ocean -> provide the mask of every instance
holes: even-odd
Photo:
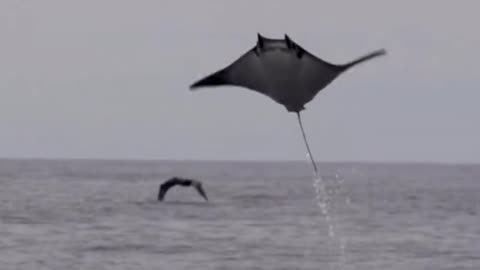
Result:
[[[107,161],[82,160],[0,160],[0,270],[58,269],[62,270],[143,269],[178,270],[263,269],[427,270],[480,269],[480,165],[333,163],[319,163],[320,174],[326,186],[325,192],[317,195],[311,165],[307,162]],[[176,187],[168,192],[163,203],[156,200],[159,184],[173,176],[188,177],[201,180],[210,200],[206,202],[191,188]]]

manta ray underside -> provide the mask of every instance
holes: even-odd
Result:
[[[360,63],[385,54],[385,49],[378,50],[345,64],[332,64],[321,59],[308,52],[295,42],[287,35],[282,39],[271,39],[258,34],[257,44],[230,65],[196,82],[189,87],[193,90],[201,87],[216,86],[224,86],[229,85],[243,87],[263,94],[286,107],[289,112],[299,112],[305,109],[304,105],[313,99],[319,91],[323,89],[342,73]]]
[[[258,33],[256,45],[228,66],[213,73],[199,80],[191,85],[189,89],[194,90],[202,87],[223,86],[238,86],[258,92],[269,97],[286,108],[290,112],[296,113],[306,147],[308,152],[316,174],[318,171],[309,147],[301,119],[300,112],[305,109],[304,105],[309,102],[323,89],[342,73],[356,65],[386,54],[384,49],[377,50],[344,64],[333,64],[323,60],[310,53],[295,42],[286,33],[283,39],[266,38]]]

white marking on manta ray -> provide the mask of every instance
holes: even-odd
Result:
[[[300,112],[305,109],[304,105],[309,102],[323,89],[342,73],[351,68],[361,63],[386,54],[384,49],[377,50],[345,64],[332,64],[319,58],[305,50],[285,34],[284,39],[271,39],[258,34],[257,44],[230,65],[192,84],[189,89],[194,90],[201,87],[224,86],[240,86],[258,92],[269,97],[278,103],[284,105],[288,112],[293,112],[297,114],[305,145],[308,151],[315,173],[318,174],[318,170],[312,154],[309,147],[301,119]]]

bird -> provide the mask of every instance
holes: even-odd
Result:
[[[256,45],[227,66],[200,79],[189,86],[191,91],[206,87],[235,86],[255,91],[268,97],[285,107],[288,112],[295,113],[302,133],[303,139],[315,172],[319,173],[310,149],[301,118],[301,111],[305,110],[305,105],[315,97],[317,93],[326,87],[341,74],[359,64],[386,54],[386,49],[376,50],[354,60],[343,64],[335,64],[325,61],[309,52],[285,34],[283,39],[273,38],[268,38],[258,33]]]
[[[163,201],[165,196],[165,195],[169,189],[176,185],[188,187],[189,186],[193,186],[203,198],[208,202],[208,198],[204,190],[200,181],[192,179],[189,179],[177,177],[172,177],[160,185],[159,190],[158,197],[158,201]]]

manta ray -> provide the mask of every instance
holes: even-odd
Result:
[[[310,156],[315,172],[318,172],[316,165],[310,150],[301,119],[300,112],[305,109],[305,105],[309,102],[323,89],[342,73],[361,63],[386,54],[384,49],[377,50],[344,64],[333,64],[319,58],[306,50],[294,41],[286,33],[283,39],[267,38],[258,33],[256,45],[245,53],[231,64],[197,81],[190,86],[191,91],[203,87],[228,86],[236,86],[255,91],[268,97],[285,107],[288,112],[296,113],[306,147]]]

